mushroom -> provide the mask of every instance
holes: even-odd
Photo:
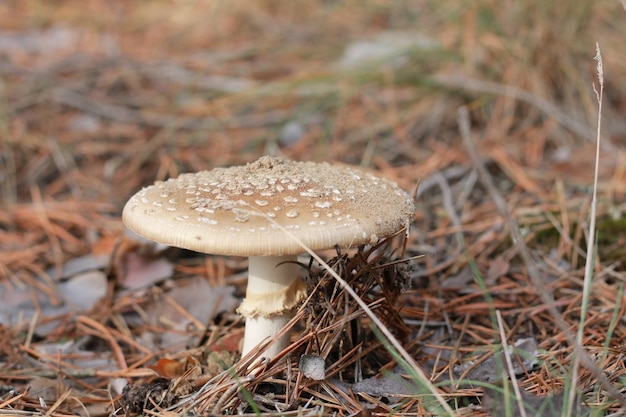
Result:
[[[128,228],[146,238],[169,245],[209,254],[244,256],[249,258],[249,277],[245,298],[238,310],[246,319],[242,355],[246,354],[266,339],[275,336],[293,316],[295,308],[306,296],[305,286],[298,274],[297,255],[304,251],[293,236],[313,250],[341,247],[345,248],[374,243],[409,226],[414,214],[414,204],[411,198],[394,183],[354,168],[323,163],[297,162],[263,155],[258,161],[244,165],[186,174],[142,189],[129,200],[123,211],[123,221]],[[274,357],[288,345],[289,338],[287,334],[266,348],[265,356]]]

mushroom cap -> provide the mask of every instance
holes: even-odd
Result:
[[[414,216],[414,204],[412,198],[394,183],[352,167],[331,165],[326,163],[296,162],[280,158],[265,156],[250,164],[186,174],[143,188],[128,201],[123,211],[123,221],[129,229],[146,238],[169,245],[211,254],[250,256],[273,256],[302,253],[303,249],[286,231],[292,234],[313,250],[332,248],[336,245],[344,248],[374,243],[409,226]]]

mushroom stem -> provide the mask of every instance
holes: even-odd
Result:
[[[275,336],[293,316],[295,307],[306,295],[303,282],[298,276],[298,267],[295,263],[297,256],[293,255],[286,256],[257,256],[249,258],[249,276],[246,297],[238,310],[246,317],[246,323],[242,354],[244,356],[266,339]],[[289,333],[286,334],[267,348],[263,356],[272,358],[289,344]]]
[[[292,317],[293,313],[290,311],[278,316],[270,318],[266,318],[261,316],[246,318],[245,332],[242,355],[246,355],[267,338],[271,338],[281,330]],[[289,334],[287,333],[275,342],[267,347],[264,352],[259,356],[273,358],[289,344]]]

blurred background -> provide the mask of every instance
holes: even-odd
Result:
[[[137,187],[183,172],[253,161],[261,154],[282,154],[295,159],[340,161],[384,170],[409,190],[418,178],[467,162],[459,141],[456,109],[465,104],[470,110],[481,156],[522,167],[531,181],[540,186],[551,184],[555,178],[585,182],[590,178],[598,104],[591,85],[596,82],[595,43],[599,43],[604,57],[605,84],[603,178],[622,175],[626,122],[624,114],[626,12],[620,1],[458,1],[261,1],[253,2],[198,0],[159,1],[51,1],[20,0],[0,3],[0,62],[2,109],[2,202],[8,205],[30,201],[35,191],[48,199],[111,203],[114,214]],[[607,191],[622,194],[625,187],[618,176]]]
[[[264,154],[283,155],[298,160],[335,161],[376,169],[409,191],[422,179],[417,228],[421,235],[440,226],[440,192],[428,193],[436,172],[453,182],[466,177],[472,168],[460,138],[457,115],[460,105],[469,108],[477,151],[498,177],[498,185],[514,202],[527,197],[530,208],[551,201],[557,183],[562,199],[588,190],[592,177],[598,103],[592,85],[597,84],[595,43],[600,45],[604,62],[605,91],[603,111],[600,197],[622,203],[626,186],[626,107],[625,5],[616,0],[562,2],[538,0],[505,1],[219,1],[213,0],[81,1],[6,0],[0,3],[0,195],[3,207],[0,224],[7,233],[0,243],[14,251],[48,239],[55,224],[70,232],[66,239],[53,239],[55,251],[30,252],[30,262],[57,262],[89,249],[85,244],[104,234],[121,232],[119,213],[127,198],[141,187],[180,173],[249,162]],[[52,215],[47,238],[33,234],[29,240],[22,232],[42,221],[29,219],[29,203],[44,201],[50,211],[62,207],[68,215]],[[482,192],[476,188],[466,200],[473,206],[482,202]],[[6,261],[3,274],[20,268]],[[463,180],[453,190],[469,189]]]

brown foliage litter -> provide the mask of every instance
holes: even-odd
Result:
[[[293,344],[274,360],[257,361],[260,351],[238,358],[243,325],[229,299],[243,296],[246,266],[241,259],[207,256],[150,245],[126,234],[119,215],[127,198],[143,186],[186,172],[249,162],[264,154],[280,154],[291,158],[362,165],[412,191],[419,181],[416,218],[408,238],[382,242],[380,248],[325,252],[328,264],[340,274],[400,341],[457,415],[483,416],[503,409],[498,390],[511,376],[503,365],[501,330],[514,350],[513,367],[528,408],[548,404],[558,415],[566,391],[575,383],[582,409],[624,416],[626,392],[626,266],[626,123],[626,75],[624,11],[619,2],[547,2],[531,0],[505,5],[487,0],[475,2],[328,2],[108,1],[9,1],[0,5],[0,415],[172,415],[201,413],[251,415],[429,415],[439,404],[378,335],[368,316],[317,262],[301,265],[311,296],[292,321]],[[595,150],[594,41],[602,46],[606,79],[601,153],[597,237],[587,236]],[[583,361],[576,382],[570,379],[575,348],[570,339],[579,327],[587,241],[599,242],[582,345],[590,361]],[[383,44],[388,52],[409,37],[412,46],[370,62],[345,63],[348,47]],[[302,353],[325,358],[325,380],[307,379],[298,369]],[[211,309],[200,314],[183,300],[199,288],[214,288]],[[467,108],[468,133],[459,130],[458,109]]]

